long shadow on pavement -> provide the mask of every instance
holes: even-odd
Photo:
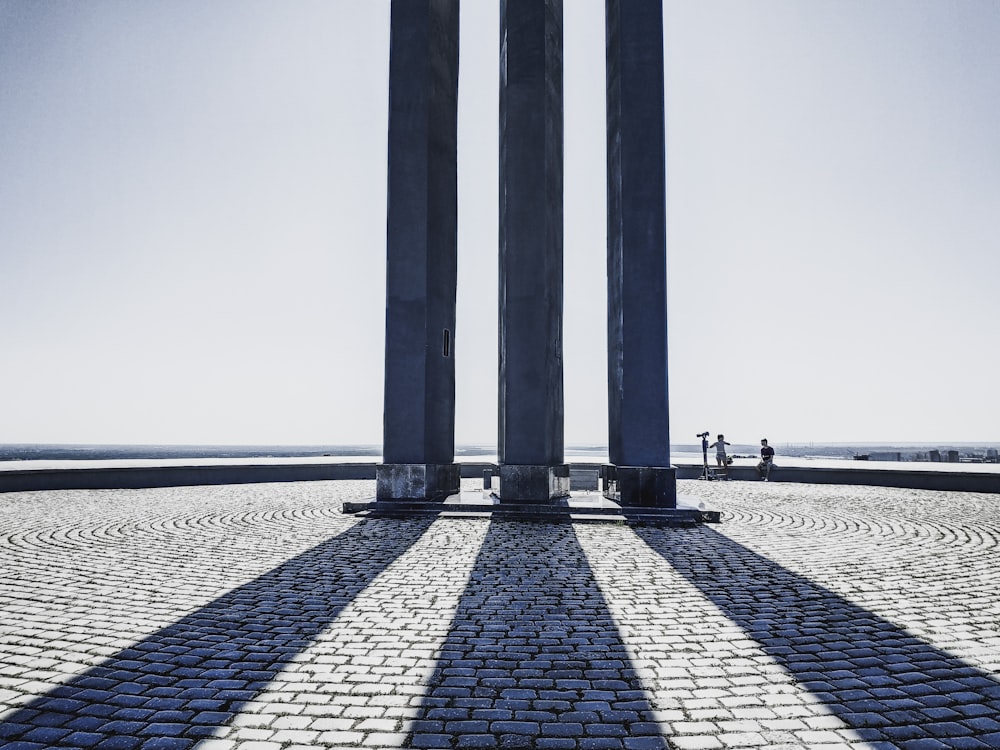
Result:
[[[607,605],[571,526],[494,521],[486,536],[457,609],[416,720],[411,723],[412,747],[499,747],[660,748],[668,748],[653,717],[650,699],[640,684]]]
[[[680,535],[653,529],[637,529],[637,534],[757,642],[805,688],[819,698],[827,708],[867,740],[899,743],[902,747],[1000,747],[1000,683],[994,677],[906,632],[903,628],[888,621],[706,527]]]
[[[21,708],[0,725],[0,746],[7,748],[40,748],[61,745],[121,750],[143,747],[159,750],[184,750],[228,723],[247,702],[255,698],[295,656],[303,651],[374,579],[420,538],[431,522],[365,520],[228,593]]]

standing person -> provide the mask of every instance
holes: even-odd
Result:
[[[723,434],[718,434],[717,441],[710,446],[716,449],[716,456],[717,466],[722,467],[727,465],[728,463],[726,451],[726,446],[730,445],[730,443],[726,442]]]
[[[768,440],[765,438],[761,440],[761,447],[760,451],[761,459],[756,468],[759,476],[765,481],[768,481],[770,470],[773,464],[774,448],[768,445]]]

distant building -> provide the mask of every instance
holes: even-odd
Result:
[[[868,455],[868,460],[873,461],[902,461],[902,456],[901,452],[887,451],[883,451],[881,452],[870,452]]]

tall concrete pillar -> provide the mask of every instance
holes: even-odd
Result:
[[[547,503],[569,493],[569,475],[564,461],[562,339],[563,282],[563,106],[562,83],[562,0],[501,0],[500,102],[499,351],[499,431],[498,448],[501,502]]]
[[[377,499],[440,499],[459,491],[459,470],[454,461],[455,383],[455,320],[457,269],[457,109],[459,0],[391,0],[390,37],[386,321],[383,463],[377,467]]]
[[[609,450],[611,464],[606,473],[613,481],[608,496],[626,506],[676,507],[675,471],[670,465],[668,402],[666,273],[666,221],[663,33],[662,0],[606,0],[607,90]]]

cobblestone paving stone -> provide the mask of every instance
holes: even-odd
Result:
[[[12,750],[58,747],[152,750],[285,750],[361,747],[636,749],[859,748],[918,750],[1000,747],[1000,496],[877,488],[736,482],[680,482],[680,491],[697,494],[723,511],[723,524],[689,529],[632,528],[622,525],[553,525],[461,519],[426,521],[361,520],[338,512],[342,501],[372,496],[374,483],[345,481],[154,489],[10,493],[0,497],[0,747]]]

